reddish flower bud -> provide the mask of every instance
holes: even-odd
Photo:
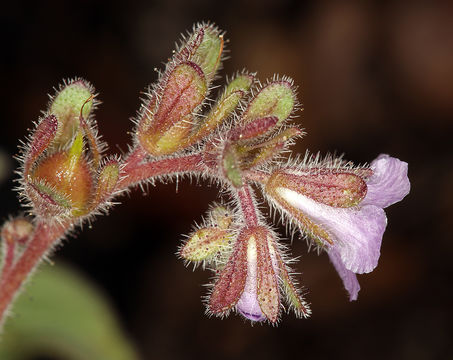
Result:
[[[43,217],[66,216],[79,216],[85,214],[89,207],[93,192],[93,184],[92,171],[88,163],[82,154],[83,146],[81,135],[75,139],[73,144],[69,151],[62,152],[58,152],[45,158],[34,166],[29,176],[27,190],[30,197],[34,204],[34,208],[37,213]]]
[[[199,66],[191,62],[187,62],[176,66],[169,76],[159,102],[154,104],[152,109],[149,109],[149,113],[139,126],[138,133],[139,140],[144,149],[149,153],[156,156],[168,155],[185,148],[185,139],[190,133],[193,127],[192,121],[196,108],[201,104],[205,97],[207,92],[207,84],[203,73]]]

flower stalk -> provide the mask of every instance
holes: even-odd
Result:
[[[222,65],[225,44],[223,32],[211,24],[198,24],[181,42],[155,83],[149,87],[136,119],[129,153],[125,155],[106,155],[107,145],[98,134],[94,113],[99,103],[93,86],[81,78],[65,81],[50,99],[49,105],[21,150],[20,163],[19,195],[28,208],[29,217],[13,217],[3,225],[0,282],[0,326],[4,321],[13,301],[35,269],[73,228],[101,213],[106,213],[120,194],[144,183],[181,176],[200,176],[222,186],[229,195],[212,205],[201,225],[196,226],[177,252],[184,261],[214,272],[214,279],[206,303],[207,314],[223,317],[234,311],[252,322],[266,321],[275,325],[281,318],[283,309],[292,310],[297,317],[308,317],[311,312],[292,273],[288,248],[267,223],[255,200],[256,187],[283,218],[299,229],[309,242],[328,254],[352,300],[356,299],[360,287],[355,274],[369,272],[377,266],[381,243],[387,220],[383,209],[405,197],[410,189],[406,163],[387,155],[381,155],[368,166],[357,167],[341,158],[307,156],[303,159],[286,160],[284,154],[304,132],[290,121],[299,109],[296,89],[291,78],[275,76],[262,85],[256,78],[256,74],[243,71],[231,77],[215,99],[211,95],[218,72]]]

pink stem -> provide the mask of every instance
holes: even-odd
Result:
[[[266,184],[270,176],[271,175],[267,173],[259,170],[248,170],[243,173],[243,176],[247,179],[251,181],[256,182],[262,184]]]
[[[123,170],[125,172],[129,171],[128,170],[137,166],[145,159],[147,154],[145,150],[139,145],[138,144],[126,158],[124,161],[125,166]]]
[[[8,308],[12,301],[19,291],[23,283],[34,269],[57,241],[63,236],[65,232],[71,225],[70,223],[62,224],[49,224],[41,220],[37,224],[31,239],[26,248],[20,257],[8,272],[3,272],[0,282],[1,286],[0,301],[0,326],[4,318]]]
[[[42,220],[36,224],[35,230],[24,251],[14,265],[14,247],[7,244],[4,266],[0,275],[0,327],[5,318],[6,311],[19,291],[23,283],[42,259],[58,241],[70,227],[72,223],[59,224],[57,223],[50,223]],[[202,155],[198,154],[166,159],[158,160],[151,162],[142,163],[147,154],[138,146],[129,156],[126,160],[122,175],[124,176],[116,188],[119,190],[125,189],[141,181],[152,178],[157,176],[175,173],[194,172],[198,172],[203,169],[209,171],[202,163]]]
[[[125,168],[122,173],[123,177],[117,186],[118,190],[126,189],[130,186],[151,178],[163,175],[167,175],[177,173],[198,172],[206,168],[202,163],[202,154],[194,154],[185,156],[165,159],[148,162],[139,165],[136,162],[135,166],[130,165]]]
[[[15,255],[15,249],[16,245],[14,241],[9,241],[6,239],[4,239],[5,243],[4,245],[5,247],[4,262],[3,267],[0,272],[5,273],[5,274],[9,272],[13,264]],[[2,283],[0,281],[0,288],[2,287]]]
[[[238,191],[238,194],[241,210],[247,225],[250,227],[258,225],[258,217],[256,207],[254,202],[251,188],[248,184],[244,184]]]

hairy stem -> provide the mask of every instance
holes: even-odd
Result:
[[[14,263],[14,244],[6,244],[5,259],[0,279],[0,325],[4,322],[5,316],[9,307],[25,281],[45,256],[73,224],[69,222],[65,223],[53,223],[40,219],[37,224],[34,232],[25,249],[18,259]],[[215,169],[203,162],[203,157],[201,153],[177,157],[154,160],[145,162],[146,154],[142,148],[137,146],[123,162],[122,177],[116,187],[117,191],[124,190],[138,183],[164,175],[169,175],[181,173],[206,173],[216,177]],[[238,190],[238,195],[244,217],[248,226],[255,226],[259,223],[251,187],[247,184]],[[246,177],[253,181],[264,183],[269,175],[261,172],[255,171],[247,173]]]
[[[258,216],[255,204],[253,199],[252,190],[247,183],[238,190],[238,194],[241,210],[247,225],[249,227],[258,225]]]
[[[137,145],[130,153],[126,158],[124,161],[124,167],[123,171],[127,173],[130,169],[137,167],[146,157],[147,153],[146,152],[141,146]]]
[[[44,221],[39,221],[36,226],[35,230],[26,248],[17,261],[11,266],[9,271],[3,272],[0,281],[1,292],[0,295],[0,326],[3,322],[7,311],[11,303],[19,291],[24,282],[44,257],[60,239],[71,225],[70,223],[62,224],[57,223],[51,224]]]
[[[6,244],[4,264],[0,278],[0,330],[5,318],[8,308],[21,288],[23,284],[43,258],[52,248],[73,224],[69,222],[65,223],[52,223],[43,219],[39,219],[34,232],[25,249],[17,261],[13,264],[14,254],[14,244]],[[142,163],[147,155],[138,147],[126,160],[122,173],[123,177],[117,186],[117,190],[123,190],[139,182],[163,175],[170,175],[175,173],[198,172],[205,168],[202,164],[202,156],[198,154],[158,160],[149,162]]]
[[[9,272],[13,264],[15,254],[15,250],[16,246],[15,242],[4,239],[4,249],[3,253],[4,255],[3,264],[3,268],[1,269],[1,273],[5,273],[5,274]],[[0,279],[0,289],[1,287],[1,277]]]
[[[245,171],[242,175],[247,179],[254,182],[264,185],[266,184],[270,176],[271,175],[267,173],[259,170],[247,170],[249,171]]]
[[[128,161],[125,168],[122,173],[123,177],[117,186],[117,190],[123,190],[131,186],[140,182],[164,175],[169,175],[177,173],[198,172],[204,169],[202,162],[202,154],[195,154],[184,156],[164,159],[152,161],[141,164],[137,162],[132,166]]]

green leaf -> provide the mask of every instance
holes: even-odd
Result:
[[[103,295],[85,279],[69,268],[58,264],[58,266],[42,266],[24,292],[17,300],[12,310],[14,315],[7,320],[0,344],[0,360],[20,360],[31,359],[39,356],[70,360],[137,360],[138,356],[132,345],[124,335],[112,310]]]

